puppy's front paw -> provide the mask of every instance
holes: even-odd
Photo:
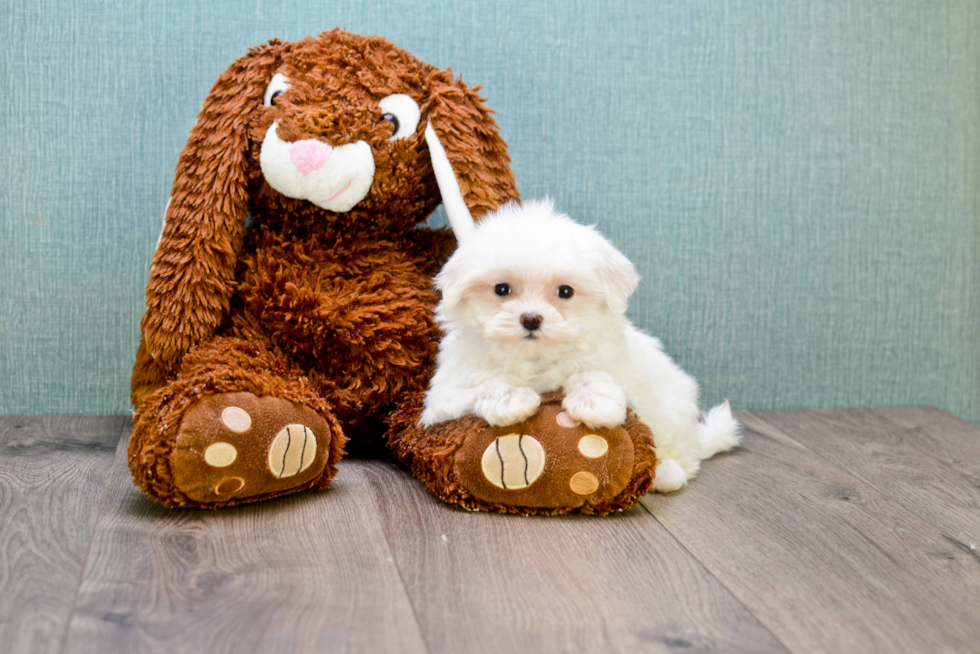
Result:
[[[566,413],[575,420],[593,428],[613,428],[623,424],[626,418],[627,408],[625,393],[622,388],[616,385],[608,384],[599,387],[595,386],[583,387],[568,395],[563,401],[562,405]]]
[[[432,426],[439,423],[449,418],[442,417],[446,415],[446,413],[435,408],[431,407],[427,407],[423,411],[419,420],[419,425],[425,428]]]
[[[541,397],[534,391],[527,387],[510,389],[502,394],[481,399],[477,402],[476,413],[482,417],[493,426],[505,426],[517,423],[527,419],[536,413],[540,405]]]

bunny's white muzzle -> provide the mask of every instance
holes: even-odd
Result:
[[[267,131],[260,152],[260,166],[267,182],[277,191],[290,198],[307,200],[324,209],[336,212],[347,212],[366,196],[372,185],[375,168],[373,154],[369,145],[363,141],[332,147],[321,141],[306,139],[290,143],[279,138],[277,132],[278,123],[274,121]]]

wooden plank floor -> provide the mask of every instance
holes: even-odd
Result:
[[[980,429],[934,409],[910,408],[740,412],[746,431],[743,447],[706,463],[698,480],[676,495],[649,495],[630,512],[607,518],[529,518],[465,512],[435,501],[405,470],[387,461],[346,460],[331,490],[218,512],[164,510],[133,488],[124,456],[131,423],[126,417],[0,418],[0,652],[268,651],[277,652],[980,652]]]

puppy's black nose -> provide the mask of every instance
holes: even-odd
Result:
[[[521,325],[526,329],[530,331],[534,331],[540,328],[540,326],[543,321],[543,317],[538,314],[527,313],[522,315],[520,319]]]

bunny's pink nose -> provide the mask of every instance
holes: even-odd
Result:
[[[305,176],[323,166],[329,159],[332,153],[332,147],[317,140],[309,139],[292,142],[290,149],[290,159],[298,171]]]

